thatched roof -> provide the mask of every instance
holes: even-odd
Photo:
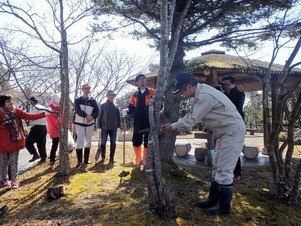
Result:
[[[189,70],[193,70],[208,67],[224,69],[238,69],[259,70],[267,70],[269,66],[269,62],[266,62],[258,60],[254,60],[242,57],[234,56],[230,55],[226,55],[224,51],[210,50],[210,51],[202,53],[202,55],[186,62],[186,65]],[[272,67],[272,71],[281,71],[283,70],[283,66],[278,64],[274,64]]]
[[[236,80],[236,84],[239,89],[245,92],[257,91],[262,89],[262,79],[265,74],[270,73],[269,66],[269,62],[267,62],[239,57],[238,56],[226,55],[224,51],[212,50],[211,51],[205,52],[200,56],[186,62],[186,66],[188,71],[192,73],[200,82],[208,82],[208,76],[213,75],[215,83],[221,81],[222,77],[228,75],[233,76]],[[288,81],[289,85],[295,84],[301,81],[301,69],[295,68],[290,74]],[[271,68],[271,76],[276,78],[282,75],[284,66],[279,64],[273,64]]]

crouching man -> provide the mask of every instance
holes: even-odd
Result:
[[[174,123],[168,123],[162,126],[165,131],[181,130],[194,126],[201,121],[208,130],[212,131],[216,139],[216,155],[213,161],[212,178],[210,190],[208,198],[205,200],[199,200],[196,204],[197,206],[205,209],[205,213],[209,215],[229,214],[231,211],[231,201],[233,193],[233,171],[236,165],[239,156],[243,147],[246,129],[242,118],[231,101],[224,94],[212,87],[205,84],[200,84],[189,73],[179,73],[176,77],[176,85],[174,93],[179,93],[188,98],[193,98],[191,109],[191,112],[185,115],[182,120]]]

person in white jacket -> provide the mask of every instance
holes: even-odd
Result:
[[[88,164],[92,163],[89,161],[90,151],[92,144],[92,138],[94,127],[95,120],[97,119],[99,111],[97,103],[95,99],[90,96],[90,90],[91,88],[89,84],[82,84],[82,96],[76,98],[74,102],[74,122],[77,136],[76,141],[76,152],[78,161],[76,167],[80,167],[82,163],[83,153],[83,147],[84,149],[84,164]]]
[[[196,202],[197,206],[205,209],[205,213],[209,215],[228,214],[231,212],[231,203],[233,192],[233,171],[244,144],[245,134],[246,129],[243,121],[235,106],[229,99],[229,98],[215,88],[205,84],[201,84],[188,73],[180,73],[176,75],[176,85],[174,93],[179,93],[188,98],[193,98],[191,109],[191,111],[185,115],[181,121],[166,124],[162,126],[163,130],[168,131],[180,130],[192,127],[201,122],[202,122],[205,128],[213,132],[214,136],[216,139],[216,155],[213,160],[212,177],[209,197],[205,200],[200,200]]]
[[[40,159],[39,163],[43,163],[46,162],[47,155],[46,150],[46,144],[47,126],[46,119],[44,118],[43,118],[35,120],[31,120],[30,123],[31,128],[29,133],[26,139],[26,148],[31,155],[33,156],[29,161],[29,162],[33,162],[38,159]],[[35,114],[33,113],[46,112],[46,107],[38,103],[38,99],[36,97],[32,96],[30,99],[32,105],[30,109],[30,113]],[[36,142],[37,148],[34,145]]]

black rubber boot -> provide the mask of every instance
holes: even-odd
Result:
[[[90,149],[91,148],[84,148],[84,162],[85,164],[89,164],[92,162],[89,161]]]
[[[200,200],[196,202],[196,204],[198,207],[205,208],[209,208],[213,207],[218,203],[219,187],[218,183],[214,180],[212,180],[211,182],[210,191],[209,189],[209,194],[208,198],[204,200]]]
[[[82,156],[83,152],[82,154],[82,149],[76,149],[76,151],[78,162],[76,166],[80,166],[81,163],[82,165]]]
[[[105,160],[106,150],[106,146],[105,145],[101,145],[101,158],[100,162],[104,162]]]
[[[216,206],[205,210],[205,214],[210,215],[217,215],[230,214],[231,212],[231,202],[233,194],[233,184],[229,184],[231,185],[219,185],[219,201],[217,205]]]

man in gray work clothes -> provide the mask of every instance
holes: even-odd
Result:
[[[181,130],[194,126],[200,122],[209,130],[212,131],[216,139],[216,155],[213,160],[212,177],[209,197],[205,200],[200,200],[196,202],[197,206],[205,209],[205,213],[209,215],[229,214],[231,211],[231,203],[233,192],[233,171],[244,144],[245,134],[246,129],[242,118],[231,101],[222,93],[216,89],[208,85],[199,83],[189,73],[179,73],[176,77],[176,85],[174,93],[179,93],[188,98],[193,98],[191,112],[187,113],[180,121],[163,125],[163,129],[167,131]]]

